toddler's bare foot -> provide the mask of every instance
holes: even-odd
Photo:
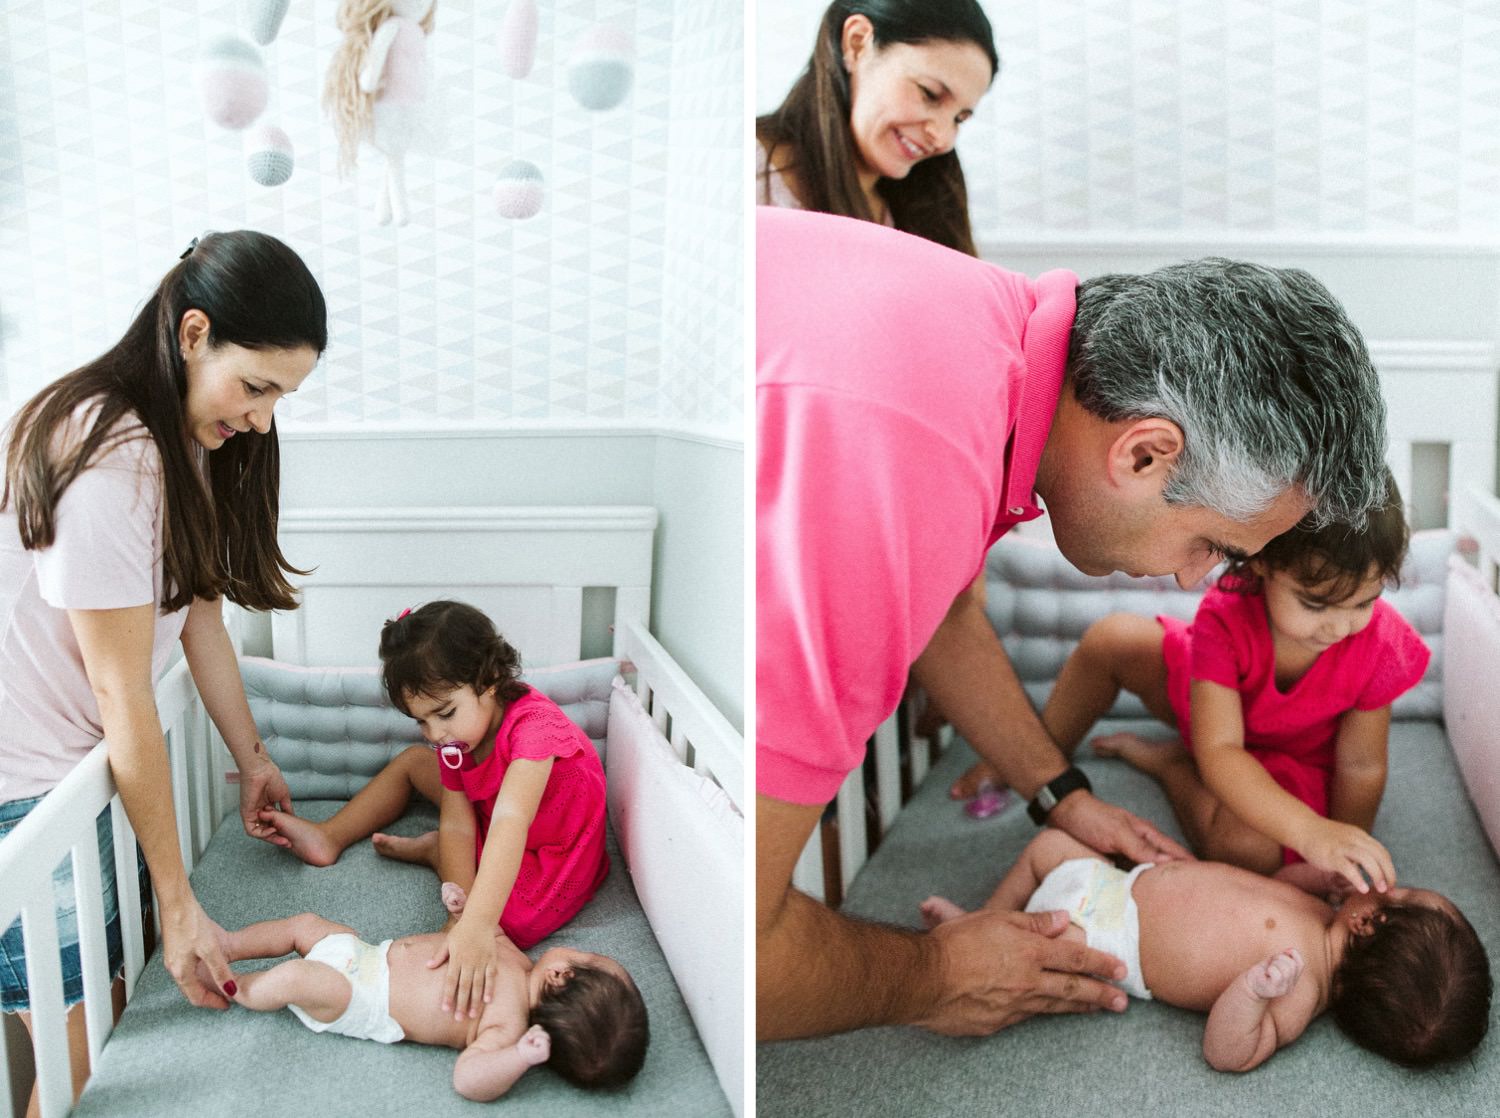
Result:
[[[431,831],[416,837],[392,835],[378,832],[372,835],[372,843],[378,853],[385,857],[405,862],[426,865],[436,868],[438,831]]]
[[[343,849],[323,832],[321,825],[316,822],[272,809],[263,809],[257,813],[260,820],[289,842],[291,851],[308,865],[324,867],[335,864]]]
[[[978,761],[959,778],[950,789],[950,798],[957,800],[968,800],[977,795],[983,782],[988,781],[998,790],[1006,787],[1000,775],[988,762]]]
[[[964,910],[948,899],[936,896],[931,896],[919,906],[924,924],[929,930],[941,924],[966,914]]]
[[[1133,767],[1150,775],[1156,775],[1172,765],[1189,761],[1190,757],[1178,740],[1157,741],[1146,739],[1132,733],[1121,732],[1093,738],[1090,744],[1093,751],[1097,756],[1109,758],[1117,757]]]

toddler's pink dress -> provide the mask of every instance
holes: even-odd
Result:
[[[552,700],[533,688],[507,706],[490,755],[471,769],[457,772],[439,764],[443,787],[463,792],[474,804],[478,821],[476,863],[482,854],[494,806],[506,770],[513,759],[555,760],[529,832],[516,880],[499,922],[503,931],[519,947],[526,950],[572,919],[594,894],[608,873],[605,839],[606,785],[602,765],[591,741]]]
[[[1192,751],[1190,685],[1195,678],[1210,681],[1240,692],[1246,750],[1264,766],[1280,787],[1327,818],[1337,732],[1342,716],[1351,710],[1378,710],[1421,681],[1431,654],[1411,625],[1384,599],[1374,602],[1372,621],[1360,632],[1327,648],[1300,679],[1284,690],[1276,685],[1274,645],[1262,593],[1238,593],[1214,587],[1206,592],[1190,625],[1172,617],[1157,617],[1165,629],[1163,648],[1169,697],[1185,746]],[[1283,852],[1287,863],[1303,860],[1291,850]]]

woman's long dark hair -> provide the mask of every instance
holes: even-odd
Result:
[[[1000,66],[990,23],[976,0],[835,0],[825,13],[810,62],[778,109],[756,119],[756,136],[767,152],[767,178],[772,167],[792,170],[801,204],[807,209],[869,220],[875,219],[856,172],[859,155],[850,127],[851,102],[849,76],[843,65],[842,36],[844,23],[851,15],[862,14],[871,21],[876,48],[892,43],[954,42],[976,44],[988,55],[993,76]],[[903,180],[883,178],[876,184],[897,228],[976,256],[969,217],[966,184],[955,150],[917,162]]]
[[[206,234],[163,278],[118,343],[101,356],[45,387],[20,410],[9,426],[1,510],[14,498],[21,542],[28,551],[50,547],[56,538],[56,506],[69,485],[102,455],[126,439],[140,436],[126,416],[138,418],[160,453],[165,511],[163,612],[176,611],[197,598],[227,597],[251,609],[291,609],[297,605],[286,572],[302,573],[288,564],[278,546],[279,452],[274,419],[267,433],[242,432],[208,455],[211,490],[204,486],[184,417],[188,378],[178,342],[179,323],[188,309],[199,309],[209,320],[207,340],[210,347],[231,344],[258,350],[309,347],[321,355],[327,344],[326,306],[317,282],[297,254],[273,236],[251,231]],[[87,431],[71,430],[82,407],[96,402]]]

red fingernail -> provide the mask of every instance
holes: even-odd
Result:
[[[231,998],[235,996],[237,992],[237,985],[232,979],[224,984],[224,992]]]

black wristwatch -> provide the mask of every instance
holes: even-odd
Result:
[[[1085,774],[1075,766],[1071,766],[1061,774],[1041,787],[1032,801],[1028,804],[1027,811],[1034,823],[1039,826],[1045,825],[1052,809],[1065,797],[1071,793],[1080,789],[1092,792],[1091,784]]]

